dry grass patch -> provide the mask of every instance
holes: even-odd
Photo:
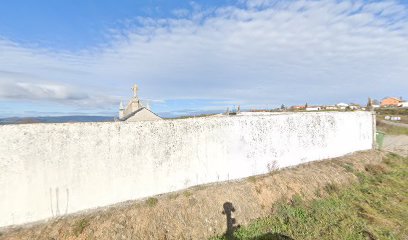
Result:
[[[146,202],[147,206],[152,207],[156,206],[159,201],[157,198],[151,197],[147,199]]]
[[[385,134],[394,135],[408,135],[408,129],[407,127],[403,127],[397,126],[389,125],[380,121],[377,121],[377,130],[378,130],[385,133]]]
[[[387,171],[388,171],[384,165],[380,164],[368,164],[365,166],[365,170],[370,173],[376,175],[387,173]]]
[[[85,218],[79,220],[73,225],[72,230],[73,234],[77,237],[84,231],[84,229],[90,225],[89,220]]]

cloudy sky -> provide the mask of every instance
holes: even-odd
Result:
[[[115,115],[121,99],[126,100],[131,96],[131,86],[136,82],[139,86],[141,98],[150,102],[154,111],[161,113],[171,112],[179,114],[197,110],[204,111],[221,109],[239,104],[244,108],[270,108],[284,105],[305,104],[331,104],[339,102],[352,102],[365,103],[369,96],[380,99],[385,96],[408,97],[408,1],[343,1],[209,0],[186,1],[180,0],[60,0],[14,0],[2,2],[0,9],[0,117],[81,114]]]

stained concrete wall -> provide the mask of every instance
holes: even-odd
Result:
[[[311,161],[339,156],[360,150],[370,149],[372,145],[373,118],[369,112],[329,112],[325,113],[307,113],[209,118],[126,123],[122,122],[107,123],[37,124],[0,126],[0,226],[25,223],[45,219],[78,211],[182,189],[194,185],[242,178],[253,175],[267,173],[272,166],[287,167]]]

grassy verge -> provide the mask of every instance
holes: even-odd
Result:
[[[282,201],[273,206],[270,216],[254,221],[249,225],[242,227],[235,231],[233,239],[363,239],[407,239],[408,235],[408,159],[390,153],[384,160],[382,164],[377,165],[367,164],[364,172],[352,172],[359,178],[359,182],[346,188],[342,188],[331,184],[323,188],[321,192],[316,192],[317,199],[308,201],[299,196],[294,197],[288,201]],[[228,239],[224,235],[212,239]]]
[[[378,116],[379,115],[385,116],[388,115],[393,115],[404,116],[408,116],[408,108],[377,108],[375,110]]]
[[[390,135],[408,135],[408,128],[396,126],[388,125],[384,123],[377,121],[377,130],[378,130]]]

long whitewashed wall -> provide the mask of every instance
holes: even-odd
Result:
[[[183,189],[195,185],[213,182],[237,179],[268,172],[272,166],[284,167],[344,155],[355,151],[371,149],[373,142],[373,118],[369,112],[324,112],[319,113],[306,113],[248,116],[221,117],[127,123],[81,123],[10,125],[0,126],[0,226],[26,223],[125,201]]]

